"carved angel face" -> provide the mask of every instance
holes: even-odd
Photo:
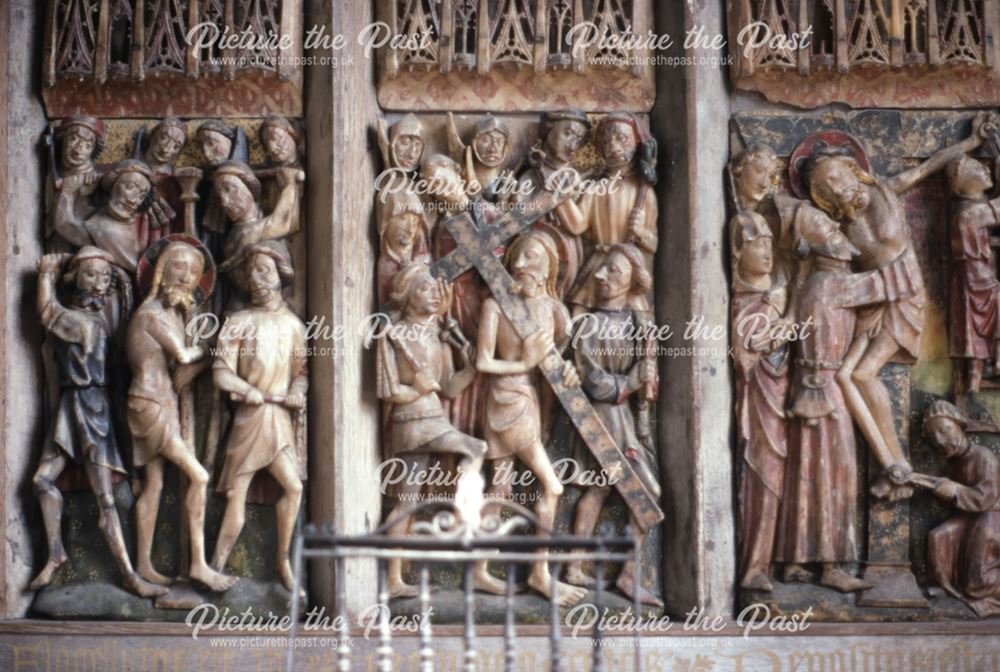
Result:
[[[63,137],[62,154],[62,161],[65,169],[79,168],[91,162],[96,146],[96,135],[88,128],[79,125],[69,128]]]
[[[633,128],[625,122],[611,122],[604,127],[601,138],[601,151],[604,158],[609,167],[615,168],[627,165],[633,160],[637,147],[637,141]]]
[[[256,203],[252,193],[240,178],[234,175],[220,175],[214,182],[215,192],[221,206],[230,220],[239,223],[254,219],[257,214]]]
[[[186,141],[186,136],[181,128],[174,126],[159,126],[152,136],[149,149],[149,155],[153,162],[161,164],[170,163],[175,160],[183,148]]]
[[[478,162],[489,168],[499,167],[506,159],[508,154],[508,137],[498,129],[480,132],[473,140],[473,149]]]
[[[578,122],[570,120],[560,120],[555,123],[546,137],[546,147],[549,154],[561,163],[569,163],[578,149],[582,146],[586,133],[586,129],[584,125]]]
[[[392,156],[397,167],[407,171],[412,171],[418,168],[424,149],[424,142],[419,136],[413,135],[400,135],[393,140],[391,146]]]
[[[272,163],[279,165],[285,165],[293,163],[298,159],[296,146],[294,138],[287,132],[283,129],[275,126],[268,126],[263,133],[263,141],[265,148]]]
[[[82,261],[77,269],[75,276],[77,289],[87,297],[104,297],[108,292],[112,280],[111,265],[103,259],[97,258],[89,258]]]
[[[228,137],[221,133],[207,129],[203,129],[198,132],[198,139],[200,143],[202,154],[206,162],[210,166],[217,166],[224,162],[229,158],[232,151],[232,141]]]
[[[275,295],[281,291],[281,279],[275,261],[270,255],[258,253],[249,258],[246,265],[247,279],[252,303],[259,305],[269,302]]]
[[[133,217],[148,197],[151,187],[150,181],[144,176],[136,172],[129,171],[122,174],[114,183],[108,205],[109,210],[120,218],[124,219]]]
[[[632,266],[628,259],[619,252],[612,252],[605,257],[594,276],[598,298],[605,300],[613,300],[627,295],[631,289],[632,283]]]

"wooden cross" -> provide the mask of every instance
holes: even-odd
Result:
[[[487,284],[499,306],[521,339],[526,339],[538,329],[523,298],[511,290],[515,282],[495,254],[495,250],[557,207],[568,196],[542,190],[524,203],[507,212],[488,227],[480,228],[468,212],[446,219],[442,224],[455,240],[456,249],[432,265],[431,275],[451,281],[473,267]],[[637,475],[613,438],[600,420],[587,397],[579,387],[567,387],[563,381],[563,360],[559,351],[553,347],[541,362],[539,367],[584,441],[605,472],[611,474],[620,469],[622,475],[615,486],[642,529],[647,530],[664,519],[656,498]]]

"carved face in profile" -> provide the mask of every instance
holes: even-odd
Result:
[[[475,136],[472,145],[477,161],[488,168],[496,168],[506,161],[508,153],[508,138],[503,132],[496,129],[481,132]]]
[[[255,305],[260,305],[268,302],[281,291],[281,278],[274,259],[268,254],[258,253],[253,255],[247,260],[245,269],[251,300]]]
[[[160,125],[154,132],[150,141],[149,156],[153,162],[160,164],[172,163],[178,156],[183,148],[186,141],[186,135],[181,127],[170,125]]]
[[[558,120],[547,135],[545,144],[548,154],[561,163],[570,163],[576,151],[580,149],[586,136],[587,129],[582,123],[570,120]]]
[[[819,205],[838,218],[852,219],[857,211],[866,208],[870,202],[868,192],[849,159],[837,157],[820,161],[813,170],[810,179],[810,188]]]
[[[194,293],[197,287],[204,268],[204,260],[201,254],[194,248],[186,244],[180,244],[172,243],[163,250],[157,264],[161,275],[159,290],[164,303],[169,307],[179,306],[188,309],[194,302]]]
[[[603,127],[600,141],[602,154],[609,167],[615,168],[627,165],[633,160],[637,147],[637,140],[634,130],[630,124],[623,122],[612,122]]]
[[[413,315],[427,316],[439,313],[443,298],[437,281],[428,273],[422,272],[415,277],[407,293],[406,312]]]
[[[946,417],[931,417],[924,424],[923,430],[925,435],[946,457],[951,458],[961,454],[965,448],[966,440],[964,431],[958,422]]]
[[[77,290],[84,296],[90,298],[103,297],[107,295],[112,280],[111,266],[106,260],[95,257],[82,260],[75,273],[75,282]]]
[[[214,181],[214,188],[219,203],[230,220],[237,223],[241,223],[254,219],[257,214],[257,209],[253,194],[243,181],[234,174],[218,175]]]
[[[198,133],[198,138],[201,148],[202,154],[206,162],[210,166],[216,166],[224,162],[229,158],[232,151],[232,140],[225,135],[221,133],[207,129],[201,129]]]
[[[594,276],[598,298],[605,301],[619,298],[625,296],[630,292],[632,285],[632,266],[629,260],[622,253],[615,251],[607,255],[596,271]]]
[[[272,125],[267,127],[263,133],[263,143],[267,152],[271,162],[278,165],[287,165],[293,163],[298,159],[295,139],[284,129]]]
[[[966,195],[977,195],[993,187],[993,182],[990,172],[982,163],[970,157],[966,156],[959,159],[955,168],[949,167],[949,176],[952,188],[956,193]]]
[[[108,205],[109,210],[121,219],[127,219],[133,217],[146,200],[152,187],[150,181],[143,175],[133,171],[129,171],[122,174],[113,184]]]
[[[418,168],[424,149],[424,142],[418,135],[404,134],[396,137],[391,144],[392,157],[397,167],[407,171],[412,171]]]
[[[65,169],[79,168],[91,162],[96,147],[97,137],[88,127],[77,125],[68,129],[62,139],[62,161]]]
[[[775,191],[780,181],[780,164],[774,152],[768,147],[760,147],[748,150],[748,154],[740,159],[734,167],[734,174],[736,190],[741,202],[750,208],[761,202]]]

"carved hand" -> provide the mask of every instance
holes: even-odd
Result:
[[[292,393],[288,394],[284,405],[289,408],[296,409],[301,409],[305,407],[306,403],[306,398],[304,394],[300,393]]]
[[[563,363],[562,375],[563,373],[563,383],[568,387],[577,387],[582,383],[578,372],[574,364],[570,361],[566,360]]]
[[[551,334],[547,333],[542,330],[538,330],[529,336],[524,342],[524,347],[523,360],[526,366],[533,368],[539,364],[544,358],[550,349],[554,347],[554,343]]]
[[[275,173],[277,182],[280,188],[283,188],[305,180],[305,175],[303,171],[294,167],[283,166],[276,169]]]
[[[437,380],[435,380],[427,375],[423,370],[416,373],[413,386],[421,395],[439,392],[441,389],[440,385]]]
[[[158,229],[169,225],[172,220],[176,217],[176,213],[165,199],[158,196],[149,209],[150,223],[153,228]]]
[[[180,353],[177,361],[181,364],[189,364],[199,360],[205,356],[206,352],[205,348],[202,346],[191,346],[193,347],[184,348]]]
[[[253,406],[261,406],[264,402],[264,396],[259,389],[251,387],[243,396],[244,403]]]
[[[62,267],[73,255],[66,253],[50,253],[41,257],[37,263],[37,268],[40,273],[48,275],[55,275],[59,273]]]

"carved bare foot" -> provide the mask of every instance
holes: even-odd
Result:
[[[161,574],[154,569],[151,564],[143,563],[139,563],[136,568],[137,574],[144,580],[150,583],[163,586],[170,586],[174,582],[170,578]]]
[[[785,582],[802,582],[807,583],[811,581],[814,576],[800,564],[793,563],[785,566],[783,577]]]
[[[68,559],[66,555],[62,554],[61,556],[51,557],[37,576],[33,579],[29,585],[30,590],[38,590],[50,584],[58,570]]]
[[[410,597],[415,597],[419,595],[419,588],[416,586],[405,582],[401,580],[389,580],[388,590],[390,597],[401,597],[405,598]]]
[[[123,580],[124,587],[131,592],[142,597],[155,597],[167,594],[170,590],[166,587],[153,584],[142,579],[138,574],[134,573],[124,575]]]
[[[639,603],[645,605],[657,608],[663,608],[664,605],[661,599],[643,586],[639,585]],[[634,578],[630,575],[626,574],[622,574],[618,579],[616,583],[617,588],[627,597],[631,600],[633,598],[635,589]]]
[[[475,567],[473,578],[475,590],[500,595],[506,595],[506,583],[489,574],[485,565]]]
[[[742,588],[750,590],[769,592],[773,590],[773,585],[766,573],[758,570],[755,570],[748,573],[743,579],[740,584]],[[786,578],[787,581],[787,573]]]
[[[206,586],[214,592],[224,592],[231,588],[237,582],[238,577],[223,574],[212,569],[207,565],[192,565],[190,571],[190,577]]]
[[[567,583],[582,587],[593,588],[597,587],[597,582],[595,578],[583,571],[581,567],[575,564],[572,564],[567,567],[564,577]]]
[[[557,592],[555,599],[556,604],[561,607],[571,607],[577,604],[586,596],[587,592],[585,588],[575,586],[559,581],[556,582]],[[542,576],[532,572],[528,579],[528,585],[535,589],[551,601],[553,598],[551,589],[553,585],[547,572]]]
[[[851,576],[842,569],[827,567],[823,572],[820,580],[820,584],[845,593],[864,590],[872,588],[873,584]]]

